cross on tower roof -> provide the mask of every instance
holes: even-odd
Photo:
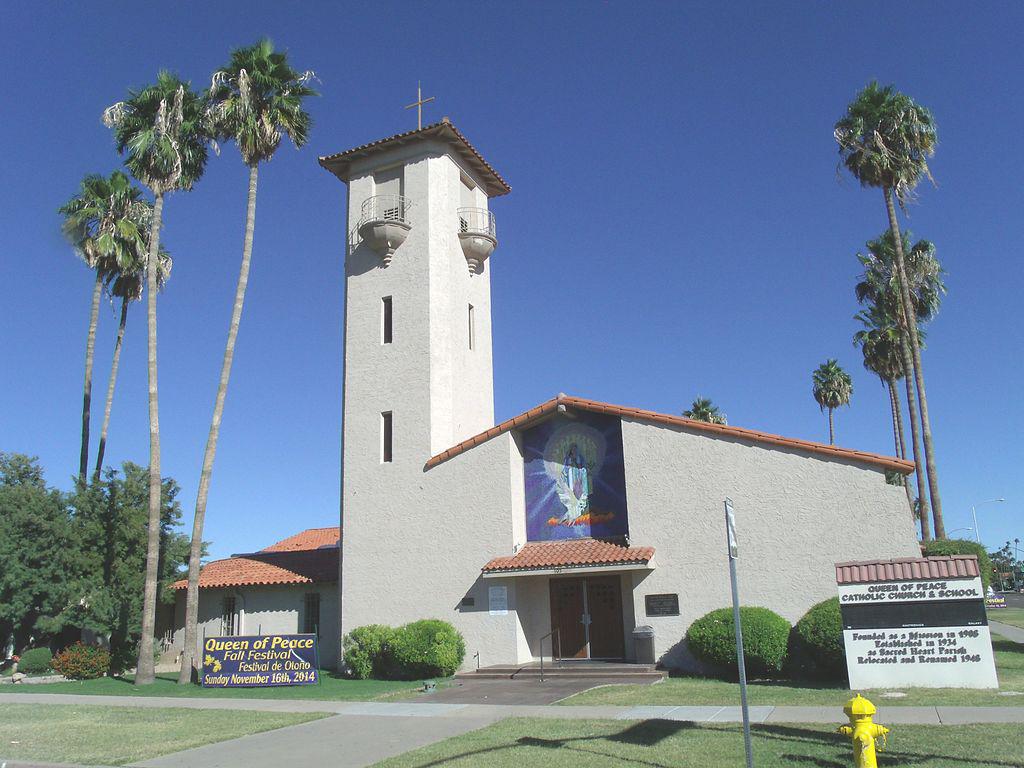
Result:
[[[418,80],[417,91],[417,101],[405,107],[405,109],[417,108],[418,125],[417,130],[422,129],[422,105],[434,100],[436,98],[432,96],[425,99],[422,97],[421,84]]]

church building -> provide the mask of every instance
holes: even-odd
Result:
[[[450,620],[466,638],[467,664],[521,664],[554,654],[563,658],[636,660],[635,627],[653,627],[656,657],[667,668],[692,664],[682,639],[691,622],[710,610],[731,605],[723,505],[728,496],[736,509],[740,549],[738,564],[743,604],[769,607],[795,623],[812,604],[836,594],[834,563],[920,555],[904,489],[886,482],[887,472],[910,474],[914,464],[900,459],[561,394],[496,426],[494,420],[491,326],[491,267],[504,268],[491,201],[510,192],[509,184],[450,121],[446,120],[319,159],[320,165],[348,186],[346,218],[341,547],[338,580],[338,636],[372,622],[393,625],[423,618]]]

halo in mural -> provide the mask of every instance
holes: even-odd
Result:
[[[621,425],[617,418],[594,414],[581,414],[575,419],[555,418],[525,432],[523,436],[527,523],[528,540],[623,536],[627,534]]]

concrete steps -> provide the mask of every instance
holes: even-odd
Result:
[[[649,683],[666,678],[668,673],[656,669],[655,665],[639,664],[580,662],[557,662],[553,664],[544,664],[544,679],[575,680],[606,680],[625,683]],[[477,671],[461,672],[455,676],[459,679],[488,679],[539,680],[542,672],[538,663],[526,665],[499,665],[484,667]]]

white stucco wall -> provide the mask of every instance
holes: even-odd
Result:
[[[280,634],[301,634],[304,619],[305,595],[313,591],[320,594],[319,652],[321,667],[335,667],[338,652],[337,617],[338,591],[335,583],[317,584],[250,586],[234,588],[201,589],[200,594],[197,648],[201,648],[203,637],[223,635],[222,609],[224,598],[230,596],[235,597],[236,615],[235,635]],[[175,606],[175,627],[172,644],[180,650],[184,637],[184,590],[179,590]]]
[[[623,419],[622,424],[630,539],[633,546],[655,546],[655,569],[646,574],[635,574],[633,596],[636,623],[655,627],[657,656],[670,666],[691,666],[691,659],[679,644],[691,622],[711,610],[732,605],[725,542],[723,499],[730,496],[734,503],[740,549],[738,575],[742,605],[766,606],[795,623],[811,605],[836,594],[834,562],[848,560],[919,556],[919,548],[903,489],[886,483],[883,470],[795,451]],[[646,617],[645,594],[680,593],[680,617]]]

